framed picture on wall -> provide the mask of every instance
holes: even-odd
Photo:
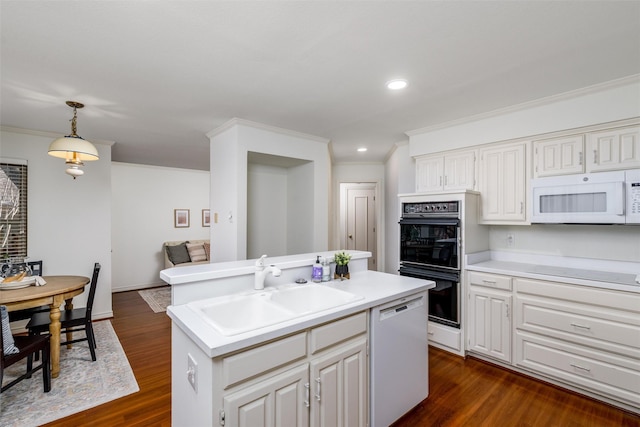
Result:
[[[205,227],[210,227],[210,210],[208,209],[203,209],[202,212],[202,226]]]
[[[190,209],[174,209],[174,228],[188,228],[190,225]]]

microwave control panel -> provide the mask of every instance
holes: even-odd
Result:
[[[626,224],[640,224],[640,170],[630,170],[626,172],[625,180],[626,184]]]

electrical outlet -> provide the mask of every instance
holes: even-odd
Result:
[[[196,392],[197,394],[197,364],[195,360],[191,354],[188,354],[188,361],[187,378],[192,387]]]
[[[507,246],[509,247],[513,247],[515,244],[515,237],[513,233],[507,233],[506,238]]]

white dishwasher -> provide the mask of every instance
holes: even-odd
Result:
[[[371,309],[370,394],[370,426],[375,427],[387,427],[423,400],[428,396],[428,352],[427,329],[428,311],[427,292],[424,291]]]

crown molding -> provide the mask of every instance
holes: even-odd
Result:
[[[207,137],[212,138],[221,133],[235,126],[245,126],[268,131],[282,134],[295,137],[307,139],[326,144],[328,144],[332,140],[313,135],[273,126],[238,118],[233,118],[222,125],[214,129],[206,134]]]
[[[635,74],[626,77],[593,85],[586,87],[538,99],[483,113],[454,120],[405,132],[408,137],[461,125],[489,118],[525,110],[587,95],[618,87],[640,82],[640,74]]]

